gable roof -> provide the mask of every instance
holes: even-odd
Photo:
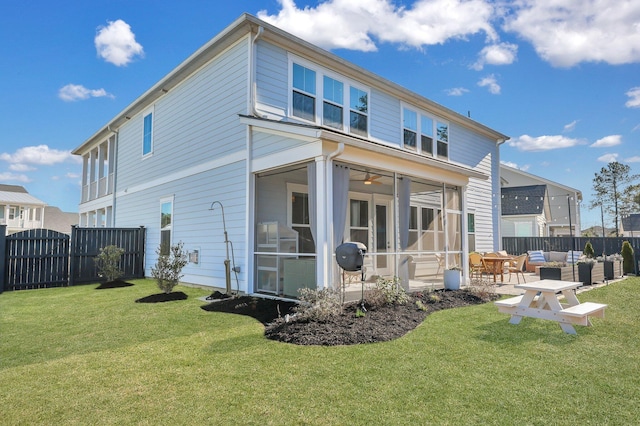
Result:
[[[624,231],[640,231],[640,214],[632,214],[630,215],[622,218],[622,227]]]
[[[546,185],[530,185],[532,186],[510,187],[505,187],[501,188],[502,203],[502,216],[513,215],[544,215],[547,196],[547,189]]]
[[[417,94],[397,84],[385,79],[338,56],[301,39],[251,15],[245,13],[190,56],[112,119],[109,123],[71,152],[80,156],[96,142],[102,140],[112,134],[129,119],[147,108],[172,89],[193,74],[227,48],[244,37],[260,38],[283,47],[296,54],[310,58],[348,76],[357,76],[358,81],[389,93],[403,101],[410,102],[454,123],[473,130],[500,144],[510,138],[486,126]]]
[[[22,186],[16,185],[0,184],[0,191],[7,192],[9,192],[28,193],[28,191]]]
[[[26,190],[24,192],[18,191],[5,191],[0,189],[0,203],[3,204],[26,205],[35,205],[42,206],[46,205],[46,203],[27,193]]]

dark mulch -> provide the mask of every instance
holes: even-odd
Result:
[[[115,281],[110,281],[102,283],[97,287],[96,288],[97,290],[104,289],[120,288],[125,287],[133,286],[135,284],[119,280],[113,280]]]
[[[429,313],[439,310],[485,303],[497,299],[496,294],[484,299],[466,290],[457,291],[436,291],[432,293],[415,293],[410,295],[410,302],[403,305],[366,306],[365,316],[355,316],[359,303],[346,305],[343,312],[324,322],[291,320],[285,323],[284,316],[292,313],[295,303],[270,299],[245,296],[213,302],[201,308],[208,311],[233,313],[252,316],[265,325],[265,336],[270,339],[301,345],[320,345],[329,346],[379,342],[391,340],[402,336],[419,325]],[[420,309],[415,302],[419,300],[425,309]]]
[[[169,293],[161,293],[155,294],[138,299],[134,302],[139,303],[157,303],[173,301],[181,300],[185,300],[189,297],[183,292],[173,292]]]

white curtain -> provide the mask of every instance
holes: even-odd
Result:
[[[409,234],[410,212],[411,184],[411,179],[405,176],[398,179],[398,214],[399,236],[399,243],[401,251],[406,250],[408,246]],[[409,289],[409,279],[411,278],[409,273],[411,256],[402,256],[399,267],[398,273],[401,284],[405,289]]]
[[[308,190],[308,197],[309,219],[310,230],[315,245],[317,241],[316,225],[317,221],[317,212],[316,208],[317,204],[317,197],[316,164],[314,160],[308,164],[307,168]]]
[[[400,250],[406,250],[408,246],[409,234],[410,210],[411,184],[411,179],[405,176],[400,178],[398,182],[399,215],[399,228]]]
[[[347,214],[349,185],[350,170],[348,167],[340,165],[334,165],[333,172],[333,239],[334,243],[333,252],[335,248],[342,243]]]

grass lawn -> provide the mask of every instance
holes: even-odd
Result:
[[[325,425],[348,424],[441,424],[622,425],[637,424],[640,407],[640,278],[632,278],[578,295],[580,300],[607,303],[606,319],[593,319],[594,327],[576,326],[578,336],[564,334],[556,322],[526,318],[516,327],[491,304],[447,310],[431,314],[417,329],[396,341],[345,347],[301,347],[263,339],[263,326],[252,318],[204,311],[198,298],[208,291],[182,286],[175,288],[190,295],[188,300],[156,304],[134,303],[135,299],[159,292],[153,280],[135,280],[135,286],[95,291],[96,285],[0,293],[0,425],[66,424],[128,424],[171,425],[186,424]]]

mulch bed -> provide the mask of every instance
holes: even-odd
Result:
[[[96,286],[96,290],[107,289],[119,288],[132,286],[135,284],[119,280],[113,280],[115,281],[110,281],[102,283],[97,287]]]
[[[292,302],[272,299],[243,296],[215,301],[201,308],[207,311],[232,313],[251,316],[265,325],[265,338],[300,345],[317,345],[330,346],[380,342],[395,339],[404,335],[419,325],[429,313],[439,310],[485,303],[498,297],[494,294],[484,299],[467,290],[449,291],[442,290],[431,293],[414,293],[410,295],[410,301],[403,305],[388,305],[372,307],[365,304],[366,311],[364,316],[355,316],[360,303],[346,304],[342,313],[322,322],[308,321],[284,320],[285,314],[293,314],[293,308],[296,304]],[[423,309],[418,308],[417,300],[422,301]]]
[[[172,292],[170,293],[160,293],[147,296],[136,300],[135,303],[159,303],[173,301],[181,300],[185,300],[189,297],[183,292]]]

